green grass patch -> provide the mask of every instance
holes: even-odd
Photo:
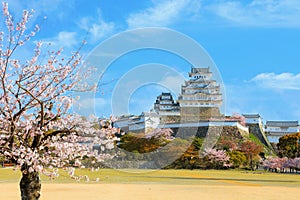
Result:
[[[300,174],[281,174],[258,171],[253,172],[251,171],[225,170],[141,170],[131,169],[125,170],[103,169],[93,172],[88,169],[76,169],[75,175],[80,176],[87,175],[90,180],[88,183],[83,179],[79,181],[70,178],[64,170],[60,170],[60,176],[53,180],[41,174],[41,179],[43,183],[76,183],[99,184],[121,183],[124,184],[166,184],[189,185],[218,185],[263,186],[277,186],[296,187],[300,187]],[[5,169],[0,169],[0,183],[19,182],[22,173],[9,168]],[[95,181],[99,178],[99,182]]]

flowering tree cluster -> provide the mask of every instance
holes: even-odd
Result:
[[[285,157],[284,158],[274,157],[267,157],[263,162],[263,167],[268,170],[278,172],[287,172],[287,171],[291,172],[295,172],[300,171],[300,158],[295,158],[293,159]]]
[[[83,156],[92,156],[98,159],[104,159],[111,156],[104,151],[103,155],[92,150],[95,143],[99,144],[107,149],[113,148],[113,144],[115,139],[114,134],[117,130],[110,126],[101,129],[95,126],[96,120],[85,120],[81,117],[77,115],[70,115],[68,111],[72,101],[69,91],[76,86],[78,78],[79,66],[81,62],[81,57],[77,51],[66,59],[61,55],[62,50],[54,51],[49,51],[47,55],[42,54],[42,42],[37,42],[32,55],[29,59],[20,58],[25,45],[39,30],[38,25],[31,31],[27,29],[27,24],[34,11],[24,11],[21,20],[16,22],[14,17],[10,14],[7,3],[3,3],[3,15],[7,30],[4,32],[0,32],[0,124],[1,128],[0,133],[0,154],[18,166],[21,170],[23,177],[20,183],[22,199],[38,199],[40,188],[38,173],[42,172],[50,176],[56,176],[57,170],[50,170],[55,167],[67,167],[71,165],[80,166],[80,161]]]
[[[264,155],[264,150],[263,145],[258,142],[254,137],[256,136],[250,135],[249,139],[238,139],[232,136],[221,136],[218,141],[216,145],[216,148],[226,150],[229,156],[230,156],[230,160],[234,167],[239,167],[246,166],[254,170],[261,161],[261,157],[260,154]]]
[[[246,124],[246,118],[238,113],[233,113],[231,117],[229,118],[232,120],[236,120],[240,122],[241,124],[245,126]]]
[[[230,128],[225,134],[221,136],[216,143],[213,148],[207,148],[203,147],[203,138],[199,137],[195,137],[192,143],[180,157],[166,168],[178,168],[193,169],[200,168],[198,169],[209,168],[219,169],[226,168],[251,168],[253,171],[259,165],[261,161],[265,151],[262,144],[260,144],[251,137],[248,138],[236,137],[236,135]]]
[[[204,151],[204,161],[207,162],[207,165],[209,168],[218,169],[229,167],[231,167],[230,161],[230,157],[227,154],[225,150],[219,150],[212,148],[206,148]]]
[[[291,173],[300,171],[300,149],[299,145],[300,137],[300,133],[296,133],[294,134],[290,134],[280,137],[279,142],[276,146],[277,146],[277,151],[278,157],[269,157],[264,160],[263,163],[264,168],[270,171],[281,172],[287,172],[289,171]]]
[[[238,167],[247,166],[254,170],[261,160],[259,154],[264,151],[263,146],[255,142],[250,140],[240,141],[235,140],[232,138],[228,137],[221,137],[217,144],[216,145],[217,149],[213,149],[208,152],[210,152],[215,154],[216,155],[221,155],[225,152],[228,157],[229,160],[223,163],[227,163],[226,167]],[[223,149],[221,150],[216,150],[218,149]]]

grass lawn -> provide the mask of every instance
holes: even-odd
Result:
[[[268,173],[260,171],[256,172],[229,170],[135,170],[131,169],[125,170],[101,169],[97,172],[92,172],[89,170],[85,169],[83,170],[76,170],[75,175],[88,175],[91,180],[87,183],[85,180],[77,181],[70,179],[66,173],[62,171],[57,179],[51,180],[47,177],[41,175],[42,183],[42,199],[141,199],[181,199],[185,198],[198,199],[265,199],[298,199],[300,196],[300,174],[284,174]],[[19,199],[19,194],[18,183],[20,179],[20,172],[8,168],[4,169],[0,169],[0,199]],[[96,182],[97,177],[100,181]]]

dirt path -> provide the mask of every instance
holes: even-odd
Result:
[[[287,199],[290,200],[299,199],[300,193],[299,188],[287,187],[273,187],[251,186],[224,186],[220,185],[216,186],[196,185],[178,185],[156,184],[79,184],[42,184],[42,196],[41,200],[99,200],[97,199],[106,200],[154,200],[158,199],[169,200],[190,200],[194,199],[209,200],[253,200],[253,199],[258,200],[283,200]],[[19,199],[19,193],[18,184],[14,183],[9,183],[5,184],[0,184],[0,200],[14,200]]]

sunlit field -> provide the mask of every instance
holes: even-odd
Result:
[[[76,175],[89,175],[89,182],[84,179],[77,181],[70,178],[63,171],[57,179],[51,180],[47,177],[41,175],[42,183],[42,195],[41,199],[121,199],[216,199],[278,199],[298,199],[300,195],[300,174],[280,174],[261,172],[240,171],[194,170],[129,170],[123,170],[101,169],[102,170],[92,172],[89,170],[76,170]],[[0,169],[0,199],[19,199],[19,193],[18,182],[20,178],[20,173],[11,169]]]

